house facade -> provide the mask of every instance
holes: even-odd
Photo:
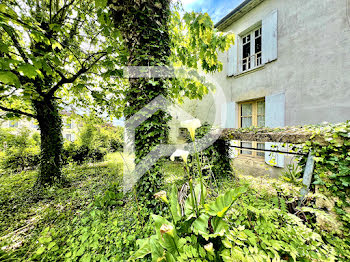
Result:
[[[224,32],[232,32],[236,35],[235,43],[228,52],[220,54],[219,58],[223,63],[224,71],[214,74],[214,79],[225,93],[226,101],[221,110],[228,112],[221,122],[221,126],[225,128],[234,128],[254,126],[262,126],[275,127],[314,124],[318,124],[326,121],[332,123],[343,122],[350,119],[350,0],[310,0],[306,1],[298,0],[246,0],[215,25],[218,30]],[[257,165],[261,166],[261,173],[266,173],[274,175],[280,172],[280,167],[285,167],[289,161],[284,155],[255,151],[243,150],[232,150],[233,165],[240,170],[256,170]],[[200,101],[185,101],[183,109],[205,122],[213,123],[215,115],[213,97],[209,95]],[[232,145],[264,149],[282,145],[274,145],[267,143],[232,141]],[[173,140],[179,135],[172,131]]]
[[[80,128],[82,127],[82,123],[77,120],[70,117],[71,113],[67,111],[60,112],[63,120],[62,133],[64,140],[69,141],[75,141]],[[25,128],[29,129],[32,133],[35,132],[39,132],[39,130],[38,123],[34,120],[28,120],[25,118],[19,118],[21,119],[13,120],[4,120],[0,123],[0,127],[9,129],[11,132],[16,133],[23,128]]]

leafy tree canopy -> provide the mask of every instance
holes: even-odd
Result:
[[[0,50],[0,109],[7,111],[7,116],[11,117],[19,115],[34,116],[32,105],[32,100],[55,99],[60,101],[59,105],[74,104],[83,108],[99,105],[101,109],[105,109],[111,112],[116,112],[121,100],[120,81],[103,76],[108,68],[108,76],[118,74],[117,68],[125,58],[119,32],[111,27],[105,26],[103,11],[95,12],[94,2],[77,0],[63,1],[39,1],[25,0],[23,1],[10,1],[0,4],[0,35],[1,39]]]
[[[106,2],[94,1],[69,0],[65,1],[43,1],[24,0],[20,1],[7,1],[0,4],[0,109],[7,111],[6,117],[25,115],[31,117],[35,116],[32,106],[32,101],[49,97],[60,101],[60,107],[69,104],[84,108],[96,109],[120,116],[127,101],[123,101],[126,83],[122,78],[122,66],[126,64],[127,56],[120,32],[112,26]],[[218,51],[226,51],[233,42],[233,35],[227,35],[217,32],[208,14],[187,13],[180,16],[181,10],[178,6],[174,6],[169,24],[171,40],[171,64],[177,66],[185,66],[189,68],[201,69],[205,72],[213,72],[222,69],[222,64],[218,59]],[[170,97],[178,98],[185,96],[192,98],[200,98],[207,93],[207,88],[200,84],[189,81],[178,80],[169,86]]]

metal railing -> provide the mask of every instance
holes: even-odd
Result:
[[[260,51],[248,57],[242,59],[239,64],[239,67],[242,72],[244,72],[259,66],[262,64],[262,52]]]

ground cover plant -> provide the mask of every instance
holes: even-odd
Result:
[[[182,12],[168,0],[143,1],[129,0],[108,1],[52,0],[3,0],[0,5],[0,117],[6,119],[35,118],[41,134],[32,136],[25,130],[18,135],[0,131],[0,261],[286,261],[350,261],[349,206],[350,172],[349,123],[308,127],[315,135],[302,146],[304,153],[313,152],[316,161],[313,184],[307,197],[300,202],[300,178],[305,165],[305,158],[280,179],[242,177],[230,170],[226,141],[219,141],[207,150],[189,156],[187,151],[178,148],[169,159],[160,159],[130,192],[123,192],[122,181],[124,155],[120,152],[122,148],[122,132],[109,126],[98,127],[90,117],[75,143],[64,142],[62,134],[63,121],[60,111],[68,106],[75,106],[92,114],[130,118],[160,94],[170,101],[202,98],[211,89],[200,81],[170,78],[134,78],[124,75],[124,66],[181,66],[210,73],[223,70],[223,64],[218,58],[219,52],[226,52],[234,42],[234,34],[218,32],[208,14]],[[159,109],[136,129],[136,163],[159,144],[167,142],[169,114]],[[210,126],[202,126],[198,118],[181,124],[188,129],[190,142],[208,131]],[[321,142],[317,139],[320,135],[326,140]]]
[[[338,219],[317,211],[317,207],[313,204],[318,202],[321,195],[312,193],[308,195],[303,206],[298,206],[301,186],[278,179],[243,177],[236,176],[234,180],[230,181],[224,180],[224,187],[219,194],[214,188],[205,185],[207,180],[203,179],[200,169],[196,177],[191,173],[187,163],[188,152],[179,149],[172,155],[182,157],[187,174],[182,179],[187,181],[188,188],[185,202],[180,196],[180,189],[174,184],[169,192],[161,191],[154,196],[168,206],[168,216],[152,215],[155,235],[138,241],[139,248],[130,259],[144,259],[150,256],[153,261],[315,261],[347,261],[350,257],[347,231],[335,231],[331,228],[325,229],[321,224],[315,222],[321,218],[326,219],[327,223],[339,224]],[[194,158],[199,160],[199,151]],[[203,162],[196,165],[203,166]]]
[[[308,194],[302,208],[298,208],[301,187],[300,183],[291,183],[283,177],[277,179],[243,176],[236,174],[216,179],[214,184],[213,176],[203,173],[201,181],[198,169],[190,170],[187,160],[188,154],[184,151],[176,151],[173,160],[163,162],[161,169],[165,177],[164,190],[155,195],[159,212],[154,213],[133,193],[123,194],[121,187],[123,156],[121,152],[108,153],[103,162],[92,162],[79,165],[72,163],[62,169],[69,183],[65,186],[54,186],[34,197],[32,193],[32,185],[35,181],[35,170],[20,171],[8,169],[1,169],[0,184],[1,236],[1,261],[111,261],[250,261],[346,261],[350,258],[347,234],[342,222],[322,207],[333,200],[323,194],[315,191]],[[194,162],[202,159],[199,152],[192,156]],[[203,162],[195,165],[204,167]],[[201,195],[201,183],[204,188]]]

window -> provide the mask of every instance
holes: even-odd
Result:
[[[273,10],[273,11],[256,23],[251,25],[242,32],[238,33],[239,37],[236,39],[238,40],[227,52],[228,57],[227,66],[227,77],[236,76],[256,68],[262,68],[262,66],[276,60],[278,57],[278,10]]]
[[[265,126],[265,99],[260,99],[258,100],[251,101],[239,103],[239,127],[243,128],[247,128],[253,126]],[[265,147],[264,143],[255,142],[249,141],[250,142],[242,141],[241,144],[242,147],[264,149]],[[264,157],[264,152],[255,151],[249,150],[241,150],[240,154],[245,155],[256,157]]]
[[[70,134],[66,134],[65,136],[66,140],[71,141],[72,141],[72,135]]]
[[[18,121],[17,121],[11,120],[13,121],[9,121],[9,127],[12,128],[17,128],[18,126]]]
[[[240,67],[242,72],[255,68],[261,65],[262,65],[262,30],[261,26],[258,28],[256,28],[247,34],[242,37],[242,48],[241,52],[242,58]]]

